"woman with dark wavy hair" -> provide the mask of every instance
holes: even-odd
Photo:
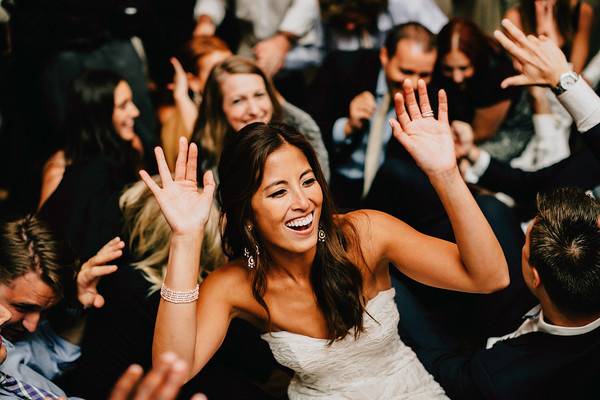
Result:
[[[163,187],[159,187],[143,170],[140,174],[154,194],[173,232],[166,277],[163,283],[153,345],[153,360],[169,350],[183,357],[189,366],[188,379],[199,372],[220,346],[232,318],[241,317],[258,326],[278,361],[296,372],[288,389],[290,400],[319,397],[387,399],[403,396],[409,398],[445,398],[444,392],[423,367],[410,348],[402,343],[397,333],[398,315],[389,273],[390,262],[407,275],[421,282],[442,288],[474,292],[490,292],[506,286],[508,279],[506,262],[498,242],[458,172],[448,120],[446,95],[440,91],[439,121],[433,118],[424,82],[419,81],[420,107],[410,84],[404,86],[407,110],[402,96],[395,97],[398,120],[390,121],[396,138],[406,147],[429,177],[450,217],[458,245],[421,234],[402,222],[384,213],[364,210],[336,216],[329,191],[314,151],[302,135],[287,126],[258,123],[249,125],[227,140],[220,161],[218,198],[223,215],[223,244],[230,261],[212,273],[197,287],[198,263],[204,227],[209,217],[215,185],[211,172],[205,173],[203,191],[196,190],[197,146],[182,139],[173,180],[160,149],[156,150]]]

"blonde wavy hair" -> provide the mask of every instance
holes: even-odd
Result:
[[[168,259],[171,230],[155,198],[143,181],[139,181],[127,189],[120,197],[119,204],[124,220],[124,226],[129,238],[129,245],[134,267],[142,272],[144,276],[152,285],[148,293],[151,294],[160,289],[166,270]],[[205,231],[201,253],[199,281],[205,275],[224,263],[225,257],[221,248],[221,239],[219,227],[219,211],[214,203]],[[160,179],[157,175],[152,178],[160,185]]]

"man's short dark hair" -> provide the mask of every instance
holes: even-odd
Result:
[[[407,22],[393,27],[387,34],[384,45],[390,58],[393,57],[396,52],[398,43],[402,40],[406,39],[414,41],[422,45],[425,52],[429,52],[435,50],[437,45],[436,40],[436,36],[426,27],[420,23],[416,22]]]
[[[72,291],[76,269],[76,261],[73,254],[63,241],[57,240],[51,230],[41,221],[36,217],[31,215],[11,222],[3,223],[0,227],[0,284],[10,285],[12,281],[30,272],[38,274],[43,282],[50,286],[58,298]]]
[[[538,195],[537,202],[538,212],[532,227],[530,237],[530,264],[536,268],[546,291],[554,304],[563,314],[575,316],[588,316],[600,313],[600,202],[585,194],[581,189],[561,188],[547,194]]]

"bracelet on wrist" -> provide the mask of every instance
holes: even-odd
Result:
[[[168,302],[176,304],[189,303],[193,302],[197,300],[199,296],[199,284],[196,284],[195,288],[191,290],[185,291],[176,291],[166,287],[163,282],[160,293],[161,298]]]

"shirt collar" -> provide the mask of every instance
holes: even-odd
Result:
[[[591,332],[600,326],[600,317],[586,325],[577,327],[567,327],[554,325],[544,321],[543,312],[541,305],[537,305],[524,315],[524,319],[532,319],[537,327],[537,331],[543,332],[554,335],[563,336],[570,336],[579,335]]]

